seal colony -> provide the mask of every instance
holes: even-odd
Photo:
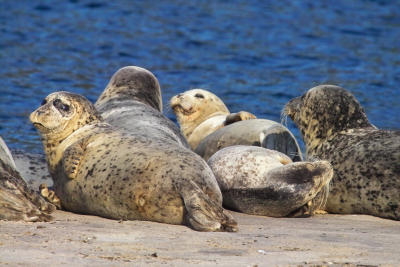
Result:
[[[370,123],[362,107],[353,95],[341,87],[330,85],[320,85],[309,90],[303,95],[294,99],[287,103],[283,112],[292,119],[299,129],[306,145],[306,153],[308,158],[315,158],[327,160],[333,165],[334,172],[326,207],[328,212],[347,214],[368,214],[391,219],[400,220],[400,131],[380,130]]]
[[[216,177],[223,195],[223,203],[225,207],[248,214],[276,217],[300,217],[313,215],[315,211],[324,208],[329,190],[329,183],[333,175],[332,168],[328,161],[300,162],[293,163],[289,157],[280,152],[259,147],[251,146],[230,146],[215,153],[208,162]]]
[[[237,231],[237,226],[230,214],[222,209],[222,197],[213,173],[202,159],[189,150],[181,146],[159,141],[145,132],[141,133],[140,127],[136,132],[129,134],[125,131],[119,130],[104,121],[100,114],[90,102],[82,96],[66,92],[56,92],[46,97],[41,106],[31,114],[30,119],[41,135],[50,173],[54,181],[54,188],[63,208],[74,212],[97,215],[108,218],[130,220],[147,220],[175,224],[188,224],[198,231]]]
[[[193,89],[177,95],[171,98],[170,105],[174,112],[180,125],[181,130],[193,151],[205,137],[219,129],[235,122],[244,120],[255,119],[257,116],[245,111],[241,111],[237,113],[230,113],[228,109],[221,99],[211,92],[201,89]]]
[[[36,192],[28,187],[26,183],[17,170],[12,156],[8,148],[2,138],[0,136],[0,220],[21,220],[29,222],[44,221],[49,221],[53,218],[49,214],[55,210],[54,206],[47,202]]]

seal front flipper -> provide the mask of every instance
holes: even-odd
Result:
[[[224,125],[225,123],[225,126],[233,123],[236,122],[245,120],[256,119],[256,116],[251,113],[245,111],[241,111],[237,113],[232,113],[227,116]]]
[[[61,209],[61,202],[60,200],[53,190],[50,190],[47,185],[48,184],[41,184],[39,187],[40,195],[48,202],[54,205],[57,209]]]
[[[72,145],[65,150],[62,162],[65,173],[66,174],[68,178],[73,179],[75,178],[78,172],[80,162],[84,155],[85,141],[85,139],[84,139]]]
[[[184,186],[184,188],[180,188],[179,190],[184,202],[187,213],[185,218],[188,224],[190,224],[195,230],[202,231],[218,231],[237,232],[238,230],[237,223],[230,214],[219,205],[212,200],[192,181],[188,181]],[[184,183],[180,183],[181,186]]]

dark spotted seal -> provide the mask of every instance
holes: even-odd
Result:
[[[41,106],[30,115],[30,119],[41,135],[51,176],[54,181],[54,188],[63,208],[74,212],[97,215],[108,218],[130,220],[147,220],[173,224],[187,224],[200,231],[236,231],[236,223],[229,214],[222,209],[222,197],[214,176],[208,166],[197,158],[191,157],[192,152],[175,143],[176,149],[171,149],[170,144],[157,140],[138,129],[133,136],[106,123],[92,104],[82,96],[66,92],[56,92],[46,97]]]
[[[326,161],[304,162],[293,162],[289,157],[280,152],[259,147],[251,146],[230,146],[215,153],[208,162],[216,177],[223,195],[223,203],[225,207],[245,213],[250,214],[278,217],[290,216],[288,217],[311,216],[315,211],[324,207],[329,189],[329,183],[333,175],[332,166]]]
[[[0,220],[21,220],[30,222],[39,221],[49,221],[53,218],[49,214],[56,209],[54,206],[42,199],[38,193],[28,187],[26,183],[21,176],[17,169],[11,154],[2,138],[0,136]]]
[[[237,113],[230,113],[228,109],[221,99],[211,92],[201,89],[193,89],[177,95],[171,98],[170,105],[174,112],[180,125],[181,131],[187,140],[193,151],[203,139],[210,134],[223,127],[238,121],[247,120],[256,118],[255,115],[245,111],[241,111]]]
[[[400,220],[400,131],[380,130],[370,123],[362,107],[353,95],[341,87],[330,85],[321,85],[311,89],[302,96],[292,100],[286,105],[284,112],[295,122],[301,133],[305,143],[308,157],[322,159],[330,161],[334,169],[335,174],[331,184],[329,197],[326,205],[327,211],[335,213],[351,213],[368,214],[386,218]]]

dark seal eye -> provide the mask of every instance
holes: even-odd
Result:
[[[41,106],[45,105],[47,102],[47,100],[45,99],[41,102]]]
[[[55,99],[53,102],[53,104],[57,109],[61,111],[68,112],[70,108],[69,105],[67,105],[63,103],[62,102],[60,99]]]
[[[199,93],[195,94],[195,97],[198,98],[204,98],[204,95],[203,95]]]

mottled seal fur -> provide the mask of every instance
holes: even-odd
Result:
[[[161,141],[178,143],[180,146],[188,147],[186,140],[181,134],[179,128],[162,114],[162,105],[161,90],[157,78],[149,71],[143,68],[135,66],[127,66],[118,70],[111,78],[105,89],[99,97],[95,104],[96,108],[105,120],[112,125],[128,132],[139,132],[153,136]]]
[[[193,89],[177,95],[171,98],[170,105],[174,112],[180,125],[181,131],[187,140],[193,151],[205,137],[217,130],[225,126],[235,122],[244,120],[255,119],[255,115],[245,111],[241,111],[237,113],[230,113],[228,109],[221,99],[211,92],[201,89]]]
[[[286,217],[311,216],[315,211],[324,207],[328,193],[329,183],[333,175],[332,168],[328,161],[300,162],[293,163],[289,157],[280,152],[259,147],[251,146],[230,146],[215,153],[208,162],[216,177],[223,195],[223,203],[225,207],[248,214],[261,215],[275,217]]]
[[[208,160],[214,153],[223,148],[235,145],[246,145],[259,146],[281,152],[289,156],[294,161],[302,161],[302,153],[297,141],[291,132],[281,124],[274,121],[263,119],[251,119],[237,122],[217,130],[203,139],[194,151],[206,160]]]
[[[54,188],[63,208],[74,212],[97,215],[107,218],[129,220],[148,220],[173,224],[187,223],[195,229],[203,231],[236,231],[236,222],[221,208],[222,197],[215,178],[206,163],[191,157],[192,152],[175,143],[177,148],[182,148],[179,154],[171,148],[169,143],[158,142],[152,137],[138,131],[131,135],[106,123],[92,104],[82,96],[66,92],[56,92],[46,97],[41,106],[30,115],[30,119],[41,135],[50,173],[54,181]]]
[[[41,198],[40,194],[29,188],[17,170],[16,166],[11,154],[2,138],[0,136],[0,220],[21,220],[30,222],[41,221],[49,221],[53,218],[49,214],[56,209],[55,207]]]
[[[292,100],[285,106],[284,113],[290,116],[299,129],[305,142],[307,157],[327,160],[331,162],[335,173],[331,185],[330,192],[326,207],[328,212],[350,214],[348,213],[368,214],[386,218],[400,220],[400,131],[380,130],[370,123],[362,107],[353,95],[341,87],[330,85],[321,85],[311,89],[302,96]]]

